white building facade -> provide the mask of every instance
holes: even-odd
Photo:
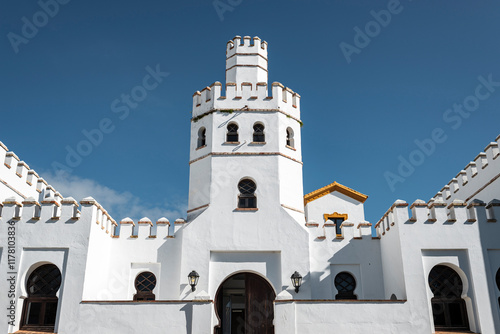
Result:
[[[187,218],[170,221],[166,218],[116,221],[91,197],[83,199],[64,198],[0,141],[0,271],[4,277],[0,282],[1,302],[7,316],[0,317],[0,331],[7,333],[153,333],[279,334],[328,333],[431,333],[442,330],[500,333],[500,225],[499,136],[429,202],[417,201],[410,205],[398,199],[375,226],[365,220],[363,204],[368,196],[335,182],[304,196],[302,180],[300,95],[276,82],[268,88],[267,43],[256,37],[236,37],[226,44],[226,85],[217,82],[194,94],[191,127],[189,196]]]

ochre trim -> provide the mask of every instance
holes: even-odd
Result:
[[[305,195],[304,198],[304,205],[307,205],[308,203],[333,192],[337,191],[359,202],[364,203],[368,197],[368,196],[340,184],[336,182],[331,184]]]
[[[331,214],[323,214],[325,222],[329,220],[331,218],[335,219],[336,218],[343,218],[345,222],[347,219],[348,221],[348,214],[340,214],[336,212],[335,212]]]

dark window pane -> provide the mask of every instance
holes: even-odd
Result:
[[[260,124],[255,124],[253,128],[254,128],[253,138],[253,142],[265,142],[264,129],[264,125]]]
[[[435,297],[443,297],[455,299],[461,299],[461,295],[463,290],[463,286],[462,281],[459,275],[454,270],[447,266],[439,265],[433,268],[430,273],[428,279],[430,288],[433,293]]]
[[[438,302],[434,302],[432,303],[433,315],[434,323],[435,327],[442,327],[446,326],[445,313],[444,303]]]
[[[198,148],[206,145],[206,130],[205,128],[201,128],[199,131],[198,137],[198,141],[197,146]]]
[[[229,142],[237,142],[239,141],[238,134],[238,127],[236,124],[232,123],[227,126],[227,134],[226,141]]]
[[[56,316],[57,310],[57,301],[55,302],[47,302],[45,306],[45,310],[44,323],[46,325],[54,325],[55,323]]]
[[[28,307],[28,314],[26,322],[27,325],[38,325],[40,321],[40,314],[42,306],[42,302],[31,302]]]

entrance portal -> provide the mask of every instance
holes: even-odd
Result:
[[[275,298],[274,290],[266,280],[258,275],[251,273],[240,273],[232,276],[225,280],[218,289],[215,300],[216,312],[219,322],[214,329],[214,334],[274,334],[273,320],[274,316],[273,302]]]
[[[436,330],[469,330],[467,312],[465,302],[462,298],[463,286],[462,280],[456,271],[449,267],[442,265],[436,265],[431,271],[428,279],[431,290],[434,296],[431,301],[434,323]]]

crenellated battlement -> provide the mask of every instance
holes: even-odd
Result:
[[[256,36],[252,38],[249,36],[244,36],[243,39],[239,36],[235,36],[232,40],[227,41],[226,52],[226,58],[228,59],[232,57],[237,54],[259,54],[267,60],[267,52],[268,46],[266,41],[262,41],[259,37]]]
[[[487,145],[483,152],[481,152],[462,170],[458,174],[434,196],[434,199],[443,201],[449,203],[458,198],[468,201],[478,196],[481,198],[480,192],[484,190],[487,186],[497,180],[500,176],[499,172],[500,170],[500,151],[499,147],[500,143],[500,134],[494,141]]]
[[[137,223],[128,217],[121,220],[119,224],[119,228],[115,229],[112,238],[132,239],[130,240],[139,239],[166,239],[175,238],[175,235],[180,228],[186,223],[184,219],[177,219],[172,226],[170,222],[167,218],[163,217],[154,222],[147,217],[142,217]]]
[[[186,224],[185,220],[181,218],[177,219],[171,229],[171,224],[167,218],[163,217],[154,222],[145,216],[136,223],[130,218],[124,218],[118,223],[114,220],[104,208],[92,197],[84,198],[79,204],[73,197],[63,198],[57,193],[52,196],[47,197],[40,201],[32,197],[27,198],[21,202],[15,197],[11,197],[6,199],[0,203],[0,218],[3,221],[14,220],[27,223],[28,228],[36,228],[37,224],[72,223],[82,220],[89,220],[105,233],[114,239],[133,239],[174,238],[176,232]]]
[[[254,84],[248,82],[244,82],[239,85],[231,82],[226,84],[224,90],[220,82],[216,82],[211,85],[193,94],[193,101],[192,120],[196,121],[205,114],[218,110],[230,112],[243,111],[280,111],[300,121],[300,95],[289,88],[285,87],[280,83],[274,82],[271,86],[272,95],[268,96],[268,90],[267,83],[261,82]]]
[[[16,197],[11,197],[4,200],[0,205],[0,218],[7,220],[13,219],[16,220],[29,222],[54,223],[58,221],[66,222],[70,220],[79,220],[81,215],[78,203],[72,198],[62,198],[58,196],[53,197],[52,196],[44,198],[41,202],[30,196],[21,202],[17,201]]]
[[[346,219],[340,226],[341,234],[336,234],[336,224],[332,223],[328,221],[322,224],[320,224],[314,221],[310,221],[305,224],[311,236],[318,241],[326,241],[324,240],[335,241],[344,240],[348,241],[352,239],[358,240],[365,239],[372,239],[372,235],[371,228],[372,224],[368,222],[364,221],[356,224]]]
[[[216,82],[193,94],[193,103],[192,116],[194,121],[213,111],[218,110],[231,112],[236,111],[280,111],[300,121],[300,95],[278,82],[271,83],[271,96],[268,92],[268,60],[267,56],[268,46],[266,42],[257,37],[244,36],[244,37],[236,36],[226,44],[226,83],[224,87],[220,82]]]
[[[415,225],[427,226],[448,225],[452,225],[458,227],[466,225],[488,223],[496,223],[500,216],[500,201],[496,199],[487,204],[479,200],[475,199],[469,203],[456,199],[448,204],[439,199],[432,199],[427,203],[421,200],[416,200],[410,207],[411,216],[408,212],[408,205],[405,201],[397,200],[387,211],[377,223],[375,226],[377,236],[382,237],[388,233],[394,226]]]
[[[29,166],[26,162],[22,161],[14,152],[8,150],[7,146],[0,141],[0,161],[2,162],[0,165],[0,181],[5,187],[0,188],[0,200],[14,196],[20,201],[30,198],[35,198],[39,201],[41,201],[46,197],[52,197],[57,193],[50,185],[33,170]]]

